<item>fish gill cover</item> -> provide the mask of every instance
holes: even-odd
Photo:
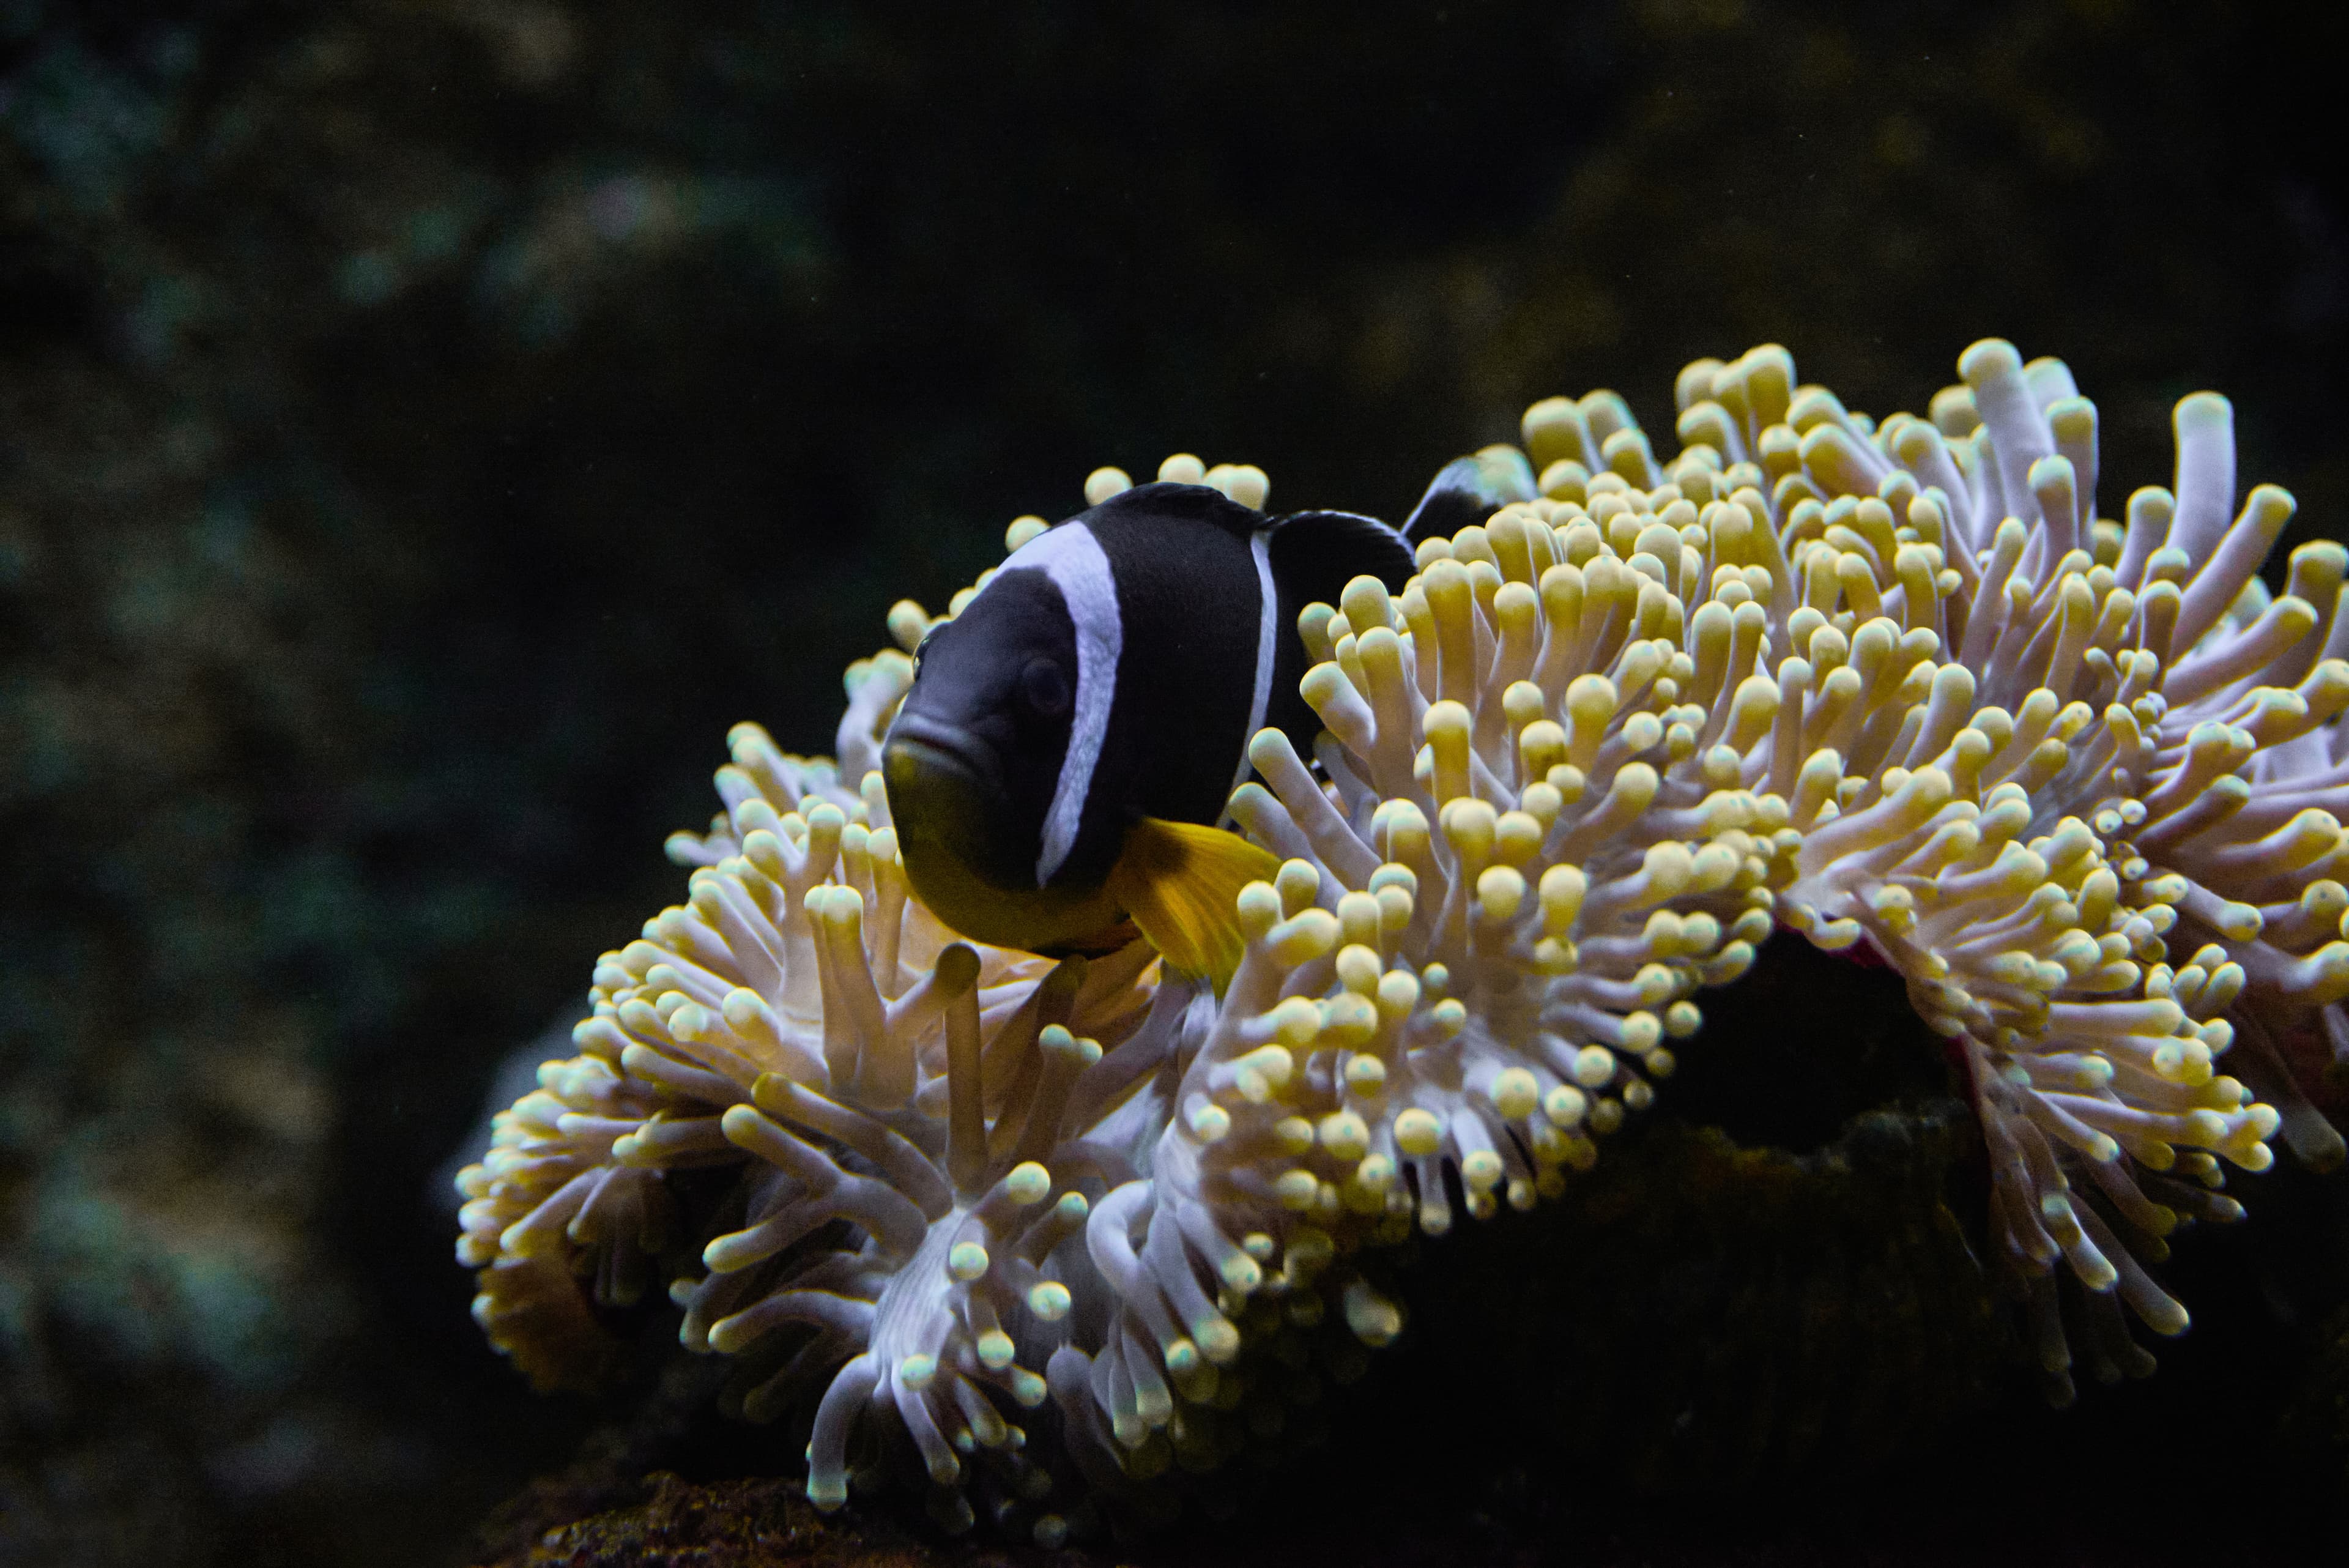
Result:
[[[2177,404],[2175,477],[2100,516],[2097,412],[2063,364],[1982,340],[1922,416],[1854,413],[1772,345],[1683,370],[1669,460],[1612,391],[1543,400],[1524,415],[1524,453],[1541,493],[1418,547],[1418,572],[1399,595],[1367,576],[1298,618],[1313,662],[1301,689],[1326,727],[1307,758],[1277,729],[1257,734],[1230,817],[1281,864],[1237,900],[1247,952],[1226,989],[1163,970],[1149,944],[1056,961],[957,939],[910,894],[876,758],[932,616],[900,603],[890,649],[851,666],[835,762],[786,756],[755,723],[735,728],[710,830],[670,839],[688,895],[595,964],[592,1012],[458,1181],[481,1325],[540,1386],[592,1384],[615,1349],[595,1309],[666,1288],[687,1346],[739,1363],[728,1402],[744,1417],[809,1421],[807,1496],[828,1510],[860,1486],[913,1482],[949,1530],[985,1515],[1040,1542],[1234,1503],[1233,1460],[1279,1456],[1310,1423],[1324,1381],[1352,1382],[1406,1322],[1385,1251],[1567,1191],[1628,1118],[1665,1096],[1708,992],[1744,976],[1774,929],[1894,971],[1971,1098],[1989,1178],[1990,1266],[2011,1289],[2050,1398],[2069,1403],[2076,1356],[2103,1376],[2150,1374],[2154,1343],[2190,1322],[2155,1272],[2181,1227],[2240,1219],[2224,1172],[2267,1169],[2277,1140],[2312,1167],[2339,1165],[2344,1140],[2309,1096],[2349,1054],[2349,845],[2344,548],[2302,545],[2276,596],[2255,575],[2294,508],[2273,485],[2239,495],[2230,405],[2208,392]],[[1264,504],[1261,472],[1176,455],[1159,472]],[[1107,468],[1085,483],[1092,504],[1129,483]]]

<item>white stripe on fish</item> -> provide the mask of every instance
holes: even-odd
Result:
[[[1248,744],[1263,727],[1270,700],[1279,621],[1279,604],[1268,551],[1268,530],[1259,529],[1251,535],[1249,543],[1260,596],[1260,615],[1253,692],[1247,724],[1241,739],[1241,756],[1230,787],[1235,793],[1247,781],[1254,767],[1247,755]],[[1231,819],[1227,809],[1218,820],[1217,826],[1227,826]]]
[[[1040,569],[1061,591],[1076,634],[1079,670],[1067,751],[1045,822],[1036,872],[1037,886],[1043,887],[1059,869],[1073,847],[1110,722],[1123,641],[1115,583],[1107,556],[1091,530],[1080,523],[1050,528],[1009,557],[1001,570]]]

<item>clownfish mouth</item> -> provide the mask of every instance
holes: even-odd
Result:
[[[883,746],[885,777],[894,783],[901,774],[910,782],[918,777],[950,781],[968,790],[988,792],[998,788],[994,759],[960,729],[909,712],[900,712]]]
[[[953,930],[973,940],[1028,951],[1092,950],[1123,918],[1098,885],[1040,888],[1032,881],[1032,838],[1010,832],[1000,762],[984,740],[916,713],[902,711],[883,748],[883,775],[905,871],[916,895]]]
[[[1001,838],[1006,807],[1000,764],[990,748],[958,727],[910,711],[900,713],[882,748],[882,773],[908,868],[917,883],[972,877],[998,893],[1022,889],[1019,857]]]

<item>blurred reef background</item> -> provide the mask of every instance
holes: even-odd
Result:
[[[1087,471],[1187,450],[1268,470],[1274,502],[1403,514],[1442,461],[1514,431],[1529,400],[1611,385],[1660,432],[1681,364],[1774,339],[1858,409],[1920,408],[1978,336],[2065,357],[2104,415],[2106,504],[2168,475],[2169,405],[2201,386],[2235,400],[2245,479],[2282,482],[2302,501],[2286,545],[2349,526],[2349,225],[2332,129],[2347,24],[2209,2],[1978,0],[1883,7],[1762,0],[986,8],[719,0],[688,8],[561,0],[248,0],[109,5],[0,0],[0,1564],[435,1563],[539,1545],[552,1562],[676,1547],[713,1499],[781,1508],[750,1477],[793,1457],[662,1428],[657,1323],[633,1386],[605,1405],[533,1398],[469,1321],[444,1174],[506,1054],[575,1009],[593,958],[677,895],[662,836],[706,821],[728,724],[755,717],[792,748],[828,751],[843,664],[880,645],[893,599],[937,604],[995,558],[1011,516],[1075,511]],[[2012,1390],[1914,1397],[2016,1412],[1931,1450],[1864,1529],[1931,1542],[2007,1489],[2081,1490],[2072,1523],[2007,1539],[2006,1561],[2093,1561],[2099,1513],[2139,1519],[2189,1461],[2250,1541],[2266,1508],[2341,1483],[2349,1406],[2340,1194],[2284,1171],[2250,1188],[2251,1228],[2179,1249],[2201,1320],[2158,1378],[2054,1418]],[[1395,1562],[1477,1540],[1495,1561],[1609,1560],[1652,1492],[1785,1480],[1641,1422],[1635,1371],[1552,1400],[1596,1437],[1560,1458],[1511,1445],[1513,1376],[1547,1347],[1524,1317],[1445,1358],[1440,1302],[1386,1398],[1434,1422],[1403,1453],[1351,1455],[1346,1483],[1385,1497]],[[1526,1276],[1467,1257],[1460,1277],[1610,1333],[1703,1390],[1673,1237],[1781,1255],[1915,1178],[1941,1143],[1861,1155],[1830,1221],[1805,1220],[1787,1163],[1667,1120],[1557,1243],[1606,1267]],[[1691,1161],[1754,1200],[1742,1242],[1640,1177]],[[603,1534],[543,1538],[564,1501],[637,1510]],[[1850,1561],[1758,1531],[1740,1562]],[[735,1523],[707,1562],[761,1561]],[[1878,1445],[1857,1419],[1817,1465]],[[638,1477],[697,1465],[719,1492]],[[1287,1514],[1313,1529],[1330,1471]]]

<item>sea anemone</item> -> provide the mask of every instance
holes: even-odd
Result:
[[[2225,403],[2206,393],[2180,404],[2178,493],[2139,491],[2124,526],[2095,518],[2095,414],[2060,366],[1990,340],[1969,350],[1929,421],[1853,415],[1772,347],[1682,372],[1678,456],[1665,468],[1614,393],[1537,403],[1526,416],[1525,499],[1420,551],[1419,573],[1399,596],[1367,576],[1299,622],[1315,663],[1301,688],[1327,728],[1309,760],[1275,730],[1256,736],[1231,817],[1284,864],[1240,897],[1246,955],[1223,992],[1162,971],[1142,943],[1087,965],[960,941],[909,894],[874,762],[911,664],[894,649],[852,667],[836,765],[784,756],[756,725],[737,727],[711,830],[670,840],[691,895],[596,967],[594,1012],[460,1182],[483,1326],[542,1385],[584,1381],[602,1365],[590,1299],[620,1303],[665,1269],[688,1347],[740,1357],[744,1414],[813,1408],[808,1494],[833,1507],[856,1480],[916,1472],[949,1526],[982,1508],[1052,1544],[1101,1504],[1152,1518],[1237,1452],[1280,1447],[1292,1413],[1400,1331],[1402,1309],[1362,1271],[1374,1248],[1557,1195],[1629,1113],[1648,1106],[1702,1020],[1693,994],[1738,978],[1775,928],[1893,968],[1964,1075],[1988,1151],[1997,1250],[2033,1308],[2042,1366],[2069,1394],[2062,1266],[2099,1370],[2149,1370],[2119,1311],[2173,1334],[2187,1314],[2145,1272],[2181,1219],[2235,1217],[2218,1162],[2261,1169],[2278,1127],[2303,1157],[2337,1158],[2340,1138],[2292,1085],[2280,1043],[2349,1039],[2336,1004],[2349,990],[2335,716],[2349,701],[2349,665],[2326,656],[2344,553],[2305,545],[2272,604],[2252,576],[2291,506],[2263,485],[2235,520]],[[1178,456],[1160,471],[1262,504],[1263,474]],[[910,650],[933,620],[901,602],[889,629]],[[1084,488],[1096,504],[1127,482],[1103,469]]]
[[[2338,1001],[2349,989],[2335,872],[2349,857],[2317,760],[2333,755],[2329,722],[2349,701],[2349,665],[2322,656],[2343,576],[2340,546],[2318,543],[2294,553],[2290,596],[2271,605],[2254,574],[2292,509],[2281,489],[2258,486],[2234,515],[2231,420],[2224,399],[2199,393],[2178,405],[2177,492],[2137,491],[2125,526],[2095,518],[2096,416],[2064,366],[1990,339],[1969,348],[1928,421],[1895,414],[1876,427],[1818,388],[1797,389],[1783,349],[1692,366],[1680,378],[1681,432],[1731,472],[1757,463],[1769,488],[1773,629],[1786,632],[1775,680],[1805,716],[1775,737],[1773,785],[1816,771],[1843,812],[1806,838],[1779,914],[1827,948],[1864,940],[1906,978],[1918,1012],[1961,1054],[1992,1158],[1993,1232],[2033,1303],[2041,1361],[2058,1399],[2069,1397],[2069,1356],[2053,1280],[2059,1259],[2079,1284],[2099,1373],[2152,1368],[2121,1326],[2120,1303],[2160,1334],[2181,1332],[2188,1317],[2142,1269],[2182,1218],[2240,1216],[2218,1188],[2220,1160],[2261,1170],[2282,1116],[2244,1084],[2286,1106],[2295,1148],[2317,1164],[2338,1160],[2341,1139],[2296,1090],[2267,1036]],[[2282,771],[2309,779],[2244,817],[2251,783]],[[2212,1065],[2240,1039],[2241,1080]]]
[[[868,1411],[882,1412],[941,1489],[953,1489],[964,1469],[949,1433],[981,1454],[1006,1496],[1030,1495],[1037,1483],[997,1399],[1017,1411],[1044,1401],[1044,1376],[1019,1362],[1006,1325],[1058,1324],[1071,1303],[1054,1259],[1082,1230],[1094,1193],[1130,1179],[1157,1064],[1148,1049],[1102,1054],[1144,1021],[1152,954],[1138,946],[1090,967],[958,942],[908,895],[875,774],[863,799],[840,789],[831,765],[784,756],[756,725],[741,725],[718,784],[729,808],[708,835],[674,837],[672,857],[694,865],[689,901],[647,921],[640,939],[598,961],[592,1014],[574,1033],[582,1055],[542,1069],[541,1088],[500,1118],[488,1158],[465,1171],[462,1259],[483,1266],[476,1311],[493,1338],[543,1385],[574,1382],[594,1364],[574,1350],[583,1324],[543,1304],[546,1277],[578,1278],[612,1303],[663,1246],[676,1175],[714,1166],[732,1174],[669,1285],[691,1349],[759,1355],[761,1376],[739,1396],[743,1413],[760,1418],[825,1380],[811,1453],[810,1495],[827,1505],[845,1499],[854,1439]],[[853,701],[842,732],[845,755],[874,732],[868,705]],[[860,665],[851,688],[887,691],[902,658]]]

